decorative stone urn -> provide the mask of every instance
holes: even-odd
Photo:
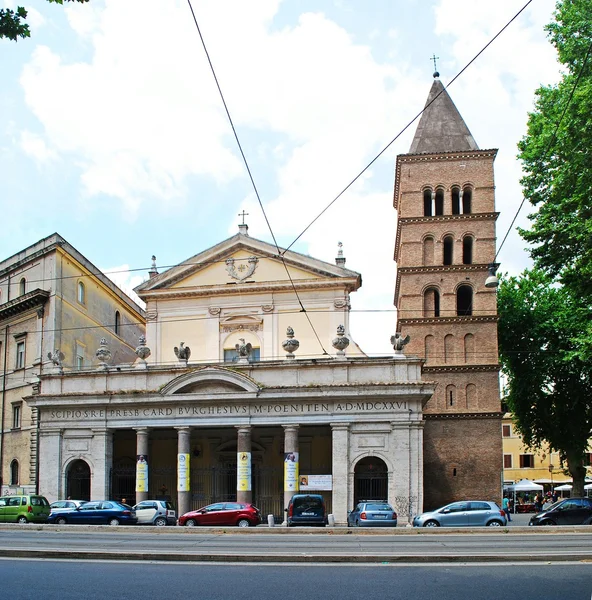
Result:
[[[285,357],[289,360],[295,359],[294,353],[299,347],[299,341],[296,339],[294,339],[294,331],[292,327],[288,325],[286,332],[287,338],[283,343],[282,341],[282,346],[287,353]]]
[[[99,347],[96,352],[96,356],[99,361],[99,370],[108,370],[108,363],[112,357],[111,351],[109,350],[107,342],[105,338],[101,338]]]
[[[337,351],[337,357],[345,357],[345,354],[344,350],[348,347],[350,342],[349,338],[345,334],[345,328],[342,324],[337,327],[337,337],[332,340],[332,345]]]
[[[147,364],[146,360],[151,354],[151,350],[146,345],[146,338],[142,335],[139,339],[139,344],[134,351],[140,360],[136,368],[140,368],[147,369]]]

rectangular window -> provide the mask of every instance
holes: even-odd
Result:
[[[503,459],[504,462],[503,467],[505,469],[511,469],[513,463],[511,454],[504,454]]]
[[[520,455],[520,468],[534,468],[534,455],[530,454],[524,454]]]
[[[23,369],[25,365],[25,343],[26,342],[22,341],[17,343],[16,350],[16,360],[15,369]]]
[[[77,355],[76,360],[76,368],[79,370],[83,369],[84,365],[84,357],[79,355]]]
[[[13,407],[13,417],[12,428],[15,429],[20,429],[21,425],[21,405],[20,403],[18,404],[14,404]]]
[[[84,369],[85,346],[77,341],[75,348],[75,368],[79,370]]]
[[[503,437],[511,437],[511,425],[507,424],[503,424],[505,425],[502,425],[502,433]]]

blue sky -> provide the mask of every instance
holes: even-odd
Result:
[[[234,234],[243,208],[253,237],[271,241],[227,121],[186,0],[91,0],[89,4],[60,7],[41,0],[18,2],[30,11],[31,39],[0,42],[3,93],[0,97],[0,210],[3,217],[0,256],[4,258],[56,231],[103,270],[133,270],[112,277],[126,289],[143,281],[153,253],[159,266],[173,265]],[[499,0],[494,3],[465,0],[253,0],[192,0],[194,10],[275,235],[280,245],[288,246],[349,181],[422,109],[432,82],[432,54],[439,56],[438,67],[445,85],[527,1]],[[524,134],[528,110],[532,108],[535,88],[558,79],[558,64],[542,27],[552,19],[553,0],[533,0],[523,13],[448,90],[481,149],[500,148],[495,166],[499,245],[521,200],[516,144]],[[352,297],[353,310],[391,310],[379,314],[354,313],[350,333],[368,354],[388,352],[396,317],[393,311],[395,214],[391,204],[395,154],[407,152],[416,126],[412,125],[388,151],[295,245],[295,249],[332,263],[341,240],[349,268],[363,273],[363,288]],[[518,272],[529,264],[522,240],[513,232],[498,257],[503,271]],[[0,6],[15,8],[17,1],[0,0]],[[517,223],[526,225],[527,206]]]

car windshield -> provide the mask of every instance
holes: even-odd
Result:
[[[393,510],[391,506],[387,504],[367,504],[366,506],[366,510],[369,511],[391,511]]]

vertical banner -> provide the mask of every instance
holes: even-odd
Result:
[[[177,491],[181,492],[186,491],[190,491],[190,455],[181,453],[178,454],[177,471]]]
[[[136,483],[135,492],[148,492],[148,455],[142,455],[137,455],[136,474]]]
[[[251,491],[251,452],[237,452],[237,491]]]
[[[284,459],[284,491],[298,491],[299,487],[298,485],[299,465],[299,452],[286,452]]]

